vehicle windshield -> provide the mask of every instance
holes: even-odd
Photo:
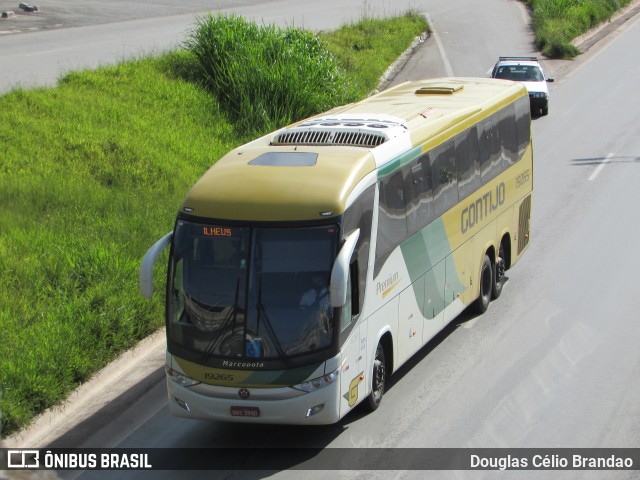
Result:
[[[336,255],[338,231],[336,226],[305,228],[253,228],[222,225],[206,225],[179,220],[176,225],[169,276],[168,333],[170,343],[176,344],[204,363],[214,358],[253,359],[281,359],[319,351],[331,345],[334,335],[334,312],[330,305],[328,291],[330,270]]]
[[[532,65],[503,65],[498,67],[494,78],[525,82],[532,81],[543,81],[544,77],[539,67]]]

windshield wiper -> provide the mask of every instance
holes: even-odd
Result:
[[[289,366],[287,360],[285,353],[274,330],[271,322],[264,306],[262,303],[262,275],[260,275],[260,279],[258,297],[258,302],[256,306],[258,310],[258,316],[257,321],[256,330],[259,331],[260,319],[264,317],[265,323],[265,329],[273,341],[274,345],[279,356],[287,368]]]
[[[221,326],[218,330],[218,334],[209,342],[202,352],[202,359],[205,360],[212,356],[222,341],[225,337],[223,334],[231,327],[231,334],[233,334],[233,325],[236,323],[238,308],[239,286],[240,280],[238,277],[236,284],[233,306],[227,313],[224,318]]]

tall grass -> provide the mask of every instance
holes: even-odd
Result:
[[[532,8],[532,25],[535,32],[535,42],[537,46],[544,55],[553,58],[572,58],[580,53],[576,47],[571,43],[574,39],[608,19],[618,10],[629,4],[632,0],[524,0],[524,2]]]
[[[209,14],[199,19],[197,25],[188,35],[185,46],[197,58],[204,85],[213,92],[241,129],[254,132],[274,129],[340,104],[354,100],[355,96],[349,90],[346,76],[338,67],[332,55],[317,36],[308,31],[291,27],[283,29],[270,25],[260,26],[241,17]]]

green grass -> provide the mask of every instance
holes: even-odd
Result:
[[[414,12],[409,12],[404,15],[386,20],[365,18],[355,25],[348,25],[334,31],[323,33],[322,38],[327,44],[340,65],[347,73],[352,82],[351,86],[359,98],[364,97],[376,87],[380,77],[385,71],[412,42],[418,33],[428,31],[428,26],[424,17]]]
[[[611,18],[614,13],[629,4],[632,0],[522,0],[532,8],[532,24],[535,34],[535,44],[545,56],[553,58],[573,58],[581,52],[571,43],[574,39],[603,22]]]
[[[0,144],[4,147],[0,163],[0,374],[0,401],[1,435],[7,435],[27,425],[34,415],[64,400],[70,391],[123,351],[163,325],[163,294],[148,302],[138,294],[138,266],[149,245],[172,228],[176,212],[189,187],[224,153],[251,138],[242,127],[246,122],[203,85],[196,58],[189,51],[179,51],[157,58],[146,58],[92,71],[71,73],[62,78],[57,88],[28,91],[16,90],[0,97]],[[354,25],[322,35],[347,83],[356,86],[356,97],[373,89],[388,65],[424,28],[424,21],[406,17],[365,27]],[[156,292],[162,292],[165,270],[162,260],[155,274]],[[345,42],[332,36],[354,39]]]
[[[64,399],[72,387],[88,379],[91,373],[162,325],[162,302],[147,302],[138,295],[137,274],[140,258],[153,239],[169,231],[180,200],[191,184],[213,161],[237,143],[214,98],[194,85],[165,75],[161,61],[148,59],[88,72],[68,74],[56,89],[12,92],[0,98],[0,141],[5,148],[0,174],[0,322],[0,369],[2,433],[11,432],[28,422],[32,415]]]

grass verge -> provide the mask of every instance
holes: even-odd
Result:
[[[532,8],[532,24],[535,34],[535,41],[536,45],[543,55],[552,58],[573,58],[581,52],[571,43],[574,39],[603,22],[611,18],[614,13],[631,3],[631,0],[523,0],[525,4]]]
[[[194,85],[168,76],[162,71],[162,61],[147,59],[93,71],[68,74],[54,90],[16,91],[0,97],[0,142],[6,146],[0,171],[0,319],[0,368],[2,435],[24,426],[35,413],[63,400],[70,390],[121,352],[162,325],[161,302],[148,303],[138,296],[137,271],[141,255],[151,240],[172,228],[172,217],[188,185],[219,156],[235,144],[229,123],[216,121],[220,117],[215,99]]]
[[[415,12],[411,11],[404,15],[384,20],[369,18],[362,19],[358,24],[344,26],[340,29],[322,34],[321,37],[347,74],[356,97],[363,98],[376,87],[381,76],[385,71],[412,42],[418,34],[430,30],[424,17]]]
[[[62,78],[57,88],[27,91],[17,90],[0,97],[0,142],[4,148],[0,171],[0,336],[0,435],[8,435],[27,425],[33,416],[64,400],[70,391],[124,350],[164,324],[162,294],[150,303],[138,294],[138,268],[143,253],[157,239],[172,228],[176,212],[186,192],[205,170],[228,150],[250,139],[240,126],[242,122],[221,107],[219,99],[200,83],[194,56],[185,50],[154,58],[144,58],[93,71],[73,72]],[[382,72],[426,26],[416,14],[382,21],[367,20],[321,35],[357,97],[375,88]],[[158,268],[155,291],[163,291],[164,273]]]

